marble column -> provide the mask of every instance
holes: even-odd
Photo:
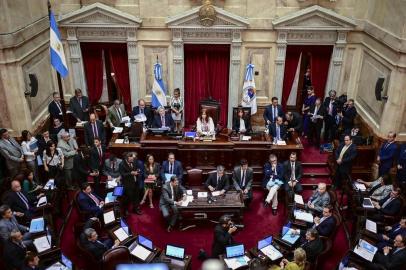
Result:
[[[239,102],[239,96],[241,86],[240,85],[240,79],[241,57],[241,47],[242,43],[241,36],[241,30],[233,30],[232,34],[232,38],[230,54],[229,84],[228,107],[228,116],[227,127],[230,128],[232,127],[232,117],[233,107],[237,106]]]
[[[139,98],[140,98],[139,81],[138,68],[138,64],[139,60],[137,47],[136,30],[137,29],[130,29],[128,30],[127,31],[127,43],[128,63],[129,73],[130,85],[131,99],[131,103],[132,107],[136,106]]]
[[[346,39],[347,33],[345,32],[339,32],[337,36],[337,40],[334,46],[331,60],[329,70],[328,77],[325,90],[325,96],[328,96],[328,92],[331,90],[338,90],[343,60],[345,45],[346,47]],[[341,90],[346,91],[346,88]]]
[[[87,96],[87,88],[85,80],[84,70],[83,65],[81,52],[80,45],[79,41],[78,41],[75,28],[69,28],[67,31],[67,41],[69,49],[70,55],[70,60],[72,68],[71,72],[73,76],[73,85],[75,89],[78,88],[82,89],[83,94]]]
[[[278,33],[277,46],[277,53],[275,63],[276,67],[275,68],[275,80],[274,95],[272,96],[276,96],[280,101],[282,97],[283,82],[284,78],[284,68],[286,56],[287,42],[287,33],[285,32],[280,32]]]

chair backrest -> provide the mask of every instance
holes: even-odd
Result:
[[[90,252],[83,246],[82,245],[80,238],[77,238],[76,241],[76,245],[80,252],[78,253],[84,256],[83,257],[85,260],[87,268],[88,267],[92,269],[100,269],[100,262],[95,258],[91,252]]]
[[[78,197],[81,191],[80,190],[76,191],[76,192],[74,196],[74,203],[75,207],[77,210],[82,221],[86,221],[90,215],[90,213],[81,209],[78,202]]]
[[[325,255],[330,251],[332,247],[332,243],[331,239],[328,238],[323,236],[320,236],[321,241],[322,239],[323,245],[323,249],[319,254],[316,259],[314,265],[314,269],[318,269],[318,266],[320,258],[326,257],[323,255]]]
[[[107,251],[103,254],[102,261],[102,269],[105,270],[115,270],[117,265],[120,264],[127,264],[131,263],[131,256],[128,248],[123,246],[119,246],[119,247],[114,248]]]
[[[204,100],[200,101],[199,113],[198,114],[199,116],[202,109],[205,109],[208,116],[210,116],[213,120],[215,128],[216,127],[220,118],[220,107],[221,103],[220,103],[215,100],[211,99],[206,99],[208,100]],[[226,123],[222,123],[223,125]]]
[[[203,177],[202,175],[203,171],[201,169],[197,169],[195,168],[187,171],[187,177],[188,185],[191,186],[202,186],[203,181]]]
[[[335,209],[337,202],[337,196],[335,192],[330,190],[327,191],[330,197],[330,203]]]

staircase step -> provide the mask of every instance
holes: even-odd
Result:
[[[302,163],[303,167],[310,167],[308,166],[319,167],[328,166],[328,163],[326,162],[304,162]]]
[[[319,182],[320,183],[326,183],[328,186],[332,184],[332,180],[329,178],[325,177],[321,178],[307,177],[303,177],[300,181],[301,185],[304,186],[309,187],[313,186],[317,186]]]
[[[329,177],[330,175],[330,173],[328,172],[305,172],[304,171],[303,176],[308,177]]]

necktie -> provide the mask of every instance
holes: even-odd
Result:
[[[174,194],[174,190],[172,185],[170,185],[171,189],[171,193],[172,193],[171,198],[173,201],[175,197]]]
[[[59,114],[60,114],[61,116],[62,112],[61,106],[59,102],[55,102],[60,112]]]
[[[92,123],[93,133],[94,137],[98,137],[98,132],[97,128],[96,123]]]
[[[167,126],[165,124],[165,117],[163,116],[161,116],[161,126],[163,127]]]
[[[291,162],[291,171],[292,169],[291,176],[291,180],[295,180],[295,163],[293,162]]]
[[[333,109],[333,103],[334,102],[330,101],[329,106],[329,113],[328,111],[329,115],[332,115]]]
[[[120,108],[115,109],[117,110],[117,113],[119,117],[119,118],[121,122],[122,116]]]
[[[140,114],[144,114],[144,109],[142,107],[140,110]]]
[[[277,107],[273,106],[273,122],[275,122],[276,115],[277,111],[276,113],[276,108]]]
[[[173,165],[174,164],[170,163],[170,167],[169,172],[171,174],[173,174]]]
[[[383,148],[386,150],[390,144],[391,143],[386,143],[385,147]]]
[[[94,201],[97,206],[99,206],[100,201],[98,201],[100,200],[91,193],[89,193],[89,197]]]
[[[281,139],[280,134],[280,129],[279,125],[276,126],[277,136],[277,140],[280,140]]]
[[[113,172],[115,168],[115,163],[114,160],[111,164],[112,168]]]
[[[385,201],[381,208],[384,208],[394,199],[391,197]]]
[[[218,186],[220,181],[220,177],[218,175],[217,180],[216,188]]]
[[[25,195],[20,192],[17,192],[17,194],[21,200],[22,200],[25,205],[28,211],[29,207],[28,200],[25,196]]]
[[[99,161],[100,164],[102,164],[102,159],[103,155],[101,147],[98,147]]]
[[[245,187],[245,174],[246,174],[245,170],[243,170],[242,177],[242,187]]]
[[[82,102],[82,98],[78,98],[79,102],[81,108],[83,108]]]

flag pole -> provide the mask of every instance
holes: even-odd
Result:
[[[67,126],[67,119],[65,105],[64,94],[63,90],[61,77],[59,73],[55,69],[56,75],[57,73],[58,91],[61,99],[62,111],[63,117],[63,121]],[[49,22],[51,22],[51,5],[50,0],[47,0],[48,6],[48,12]],[[67,127],[66,125],[65,127]]]

